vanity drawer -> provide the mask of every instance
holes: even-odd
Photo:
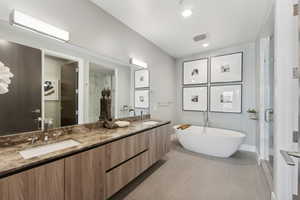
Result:
[[[110,197],[117,192],[135,178],[139,175],[149,167],[149,154],[148,150],[135,157],[130,160],[106,173],[106,198]]]
[[[106,145],[106,162],[105,167],[106,171],[129,159],[142,152],[149,148],[149,140],[147,132],[143,133],[141,133],[136,135],[124,138]]]

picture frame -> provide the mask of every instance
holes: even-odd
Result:
[[[136,70],[135,73],[134,77],[135,81],[135,88],[138,89],[145,88],[149,88],[150,86],[149,70],[145,69],[139,69],[141,70]]]
[[[183,74],[182,72],[183,85],[187,86],[188,85],[189,85],[208,84],[208,71],[209,59],[207,58],[203,58],[201,59],[186,61],[183,62]]]
[[[235,113],[239,114],[242,113],[242,101],[243,89],[242,84],[232,84],[230,85],[212,85],[210,88],[210,112],[227,113]]]
[[[183,111],[188,111],[203,112],[208,110],[208,87],[206,86],[198,86],[194,87],[183,87],[182,95],[182,99]]]
[[[46,101],[56,101],[60,100],[60,89],[59,91],[60,87],[60,81],[58,80],[45,80],[44,83],[44,97]]]
[[[135,108],[138,109],[149,109],[150,105],[150,90],[148,89],[144,90],[135,90]]]
[[[210,82],[213,83],[221,83],[238,82],[242,82],[243,80],[243,52],[236,52],[238,53],[234,53],[216,56],[215,57],[211,57],[210,76]]]

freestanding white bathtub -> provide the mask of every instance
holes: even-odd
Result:
[[[243,142],[246,136],[240,132],[222,129],[208,127],[192,126],[184,130],[178,130],[178,125],[173,127],[175,128],[177,137],[182,146],[187,149],[194,152],[205,154],[213,156],[226,158],[229,157],[235,153]]]

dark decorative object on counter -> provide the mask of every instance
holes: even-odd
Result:
[[[111,121],[105,120],[103,124],[104,128],[112,129],[119,128],[119,126],[114,122],[116,121]]]
[[[100,100],[100,115],[99,120],[107,120],[111,121],[112,119],[111,105],[112,101],[111,94],[111,90],[109,89],[103,89],[101,93],[102,95],[101,99]]]

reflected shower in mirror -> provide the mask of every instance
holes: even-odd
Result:
[[[103,66],[91,63],[89,69],[89,113],[88,118],[89,116],[89,122],[93,122],[98,121],[101,117],[101,102],[100,100],[102,95],[102,91],[105,90],[110,90],[111,92],[111,108],[110,113],[111,111],[111,117],[113,118],[115,117],[114,108],[115,102],[114,104],[115,98],[115,70],[113,69],[103,67]]]
[[[111,63],[109,64],[100,64],[90,63],[89,68],[89,84],[88,115],[88,122],[95,122],[101,118],[101,92],[105,89],[109,89],[111,92],[111,114],[112,118],[122,118],[131,117],[139,114],[141,112],[135,109],[134,102],[134,73],[136,69],[135,67],[119,65]]]

